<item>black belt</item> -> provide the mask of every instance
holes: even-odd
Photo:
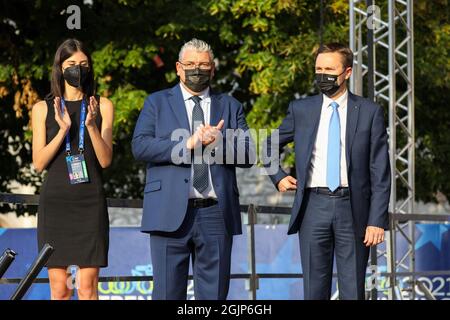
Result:
[[[339,197],[344,197],[349,196],[349,188],[347,187],[341,187],[337,188],[333,193],[329,188],[325,187],[315,187],[311,188],[307,188],[306,190],[312,192],[319,193],[317,194],[322,194],[330,196]]]
[[[212,206],[217,204],[219,202],[215,199],[211,198],[202,199],[204,198],[190,198],[188,202],[188,207],[193,208],[203,208]]]

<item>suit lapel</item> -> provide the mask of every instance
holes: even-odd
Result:
[[[168,97],[169,104],[178,121],[180,128],[184,128],[188,130],[190,130],[189,122],[185,105],[183,97],[180,86],[180,84],[179,84],[175,86],[169,91],[169,99]]]
[[[215,94],[210,88],[210,96],[211,100],[210,111],[210,120],[209,124],[212,126],[216,126],[222,118],[222,117],[224,110],[224,106],[221,102],[221,96],[217,94]],[[216,163],[210,164],[211,176],[213,183],[215,183],[215,177],[217,176],[216,169]],[[221,184],[217,184],[219,185],[215,186],[217,193],[221,188]],[[222,130],[223,133],[225,129],[226,130],[225,126]],[[215,156],[215,151],[214,154]]]
[[[222,118],[223,110],[224,112],[224,107],[220,100],[220,95],[218,95],[210,91],[211,102],[210,109],[210,123],[208,123],[212,126],[216,126]]]
[[[353,140],[354,138],[358,120],[359,112],[360,107],[354,95],[350,92],[348,92],[347,111],[346,135],[346,153],[347,171],[349,168],[351,157],[350,157]]]
[[[323,98],[322,94],[320,94],[315,97],[315,99],[312,103],[312,108],[306,112],[310,112],[310,115],[306,118],[310,118],[314,126],[313,126],[309,136],[310,136],[309,143],[307,151],[308,158],[306,162],[304,163],[310,163],[312,154],[313,147],[317,136],[318,128],[320,120],[321,112],[322,108]]]

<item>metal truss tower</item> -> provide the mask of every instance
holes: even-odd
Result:
[[[387,109],[389,122],[388,130],[389,136],[389,146],[392,178],[392,185],[389,212],[394,215],[415,213],[414,206],[415,195],[414,178],[415,173],[414,104],[413,0],[381,0],[377,1],[349,0],[349,44],[355,55],[354,72],[350,80],[350,90],[357,94],[372,98]],[[412,274],[415,270],[415,226],[413,221],[390,218],[391,224],[386,243],[386,251],[377,250],[375,255],[371,255],[372,265],[376,263],[378,257],[386,257],[387,271],[389,275],[389,299],[415,299],[416,280]],[[400,237],[404,238],[408,244],[406,251],[396,247]]]

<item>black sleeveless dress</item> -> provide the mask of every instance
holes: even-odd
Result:
[[[71,265],[82,267],[106,267],[108,263],[109,231],[109,220],[102,179],[102,169],[96,157],[89,135],[86,129],[85,134],[85,146],[84,154],[89,178],[89,182],[71,185],[69,181],[68,171],[66,161],[65,140],[47,168],[48,172],[40,191],[38,214],[38,243],[40,251],[46,242],[53,246],[55,250],[47,263],[47,267],[65,267]],[[78,154],[79,129],[81,102],[81,101],[66,101],[66,106],[72,122],[70,130],[71,148],[72,154]],[[46,121],[46,140],[48,144],[57,134],[59,127],[54,117],[53,100],[46,100],[48,109]],[[98,113],[96,121],[99,131],[101,127],[101,115]]]

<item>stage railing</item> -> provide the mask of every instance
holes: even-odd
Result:
[[[265,206],[261,206],[251,204],[240,206],[241,212],[245,214],[243,221],[247,229],[248,273],[231,274],[231,279],[246,279],[246,289],[249,293],[249,300],[257,300],[257,292],[259,285],[259,279],[303,278],[303,273],[258,273],[256,269],[255,226],[258,214],[272,214],[289,215],[291,210],[289,207]],[[450,223],[450,214],[420,214],[416,213],[400,214],[394,214],[390,213],[390,222],[397,221],[400,223],[405,223],[409,221],[419,221],[446,222]],[[39,195],[16,194],[0,193],[0,203],[28,206],[37,206],[39,202]],[[120,208],[141,209],[143,204],[142,199],[120,199],[108,198],[107,203],[108,207],[115,208]],[[153,281],[153,276],[106,276],[99,278],[99,282],[122,282]],[[450,275],[450,270],[432,270],[434,271],[410,272],[396,272],[394,277],[411,277],[441,275]],[[4,278],[0,280],[0,284],[12,284],[19,283],[23,279],[17,278]],[[434,298],[420,282],[417,285],[419,289],[423,291],[425,298],[432,300]],[[47,283],[50,281],[46,278],[36,278],[33,283]],[[386,272],[379,272],[377,276],[391,278],[393,274]],[[192,280],[192,275],[189,275],[189,280]],[[338,277],[334,272],[333,277]]]

